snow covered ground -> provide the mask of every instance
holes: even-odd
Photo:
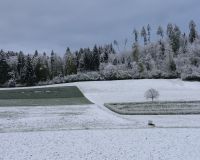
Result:
[[[166,80],[162,79],[144,79],[142,80],[129,80],[107,81],[84,82],[78,82],[62,84],[51,85],[52,87],[61,86],[78,86],[79,88],[89,99],[97,104],[101,104],[115,102],[139,102],[146,101],[145,97],[144,99],[144,94],[147,89],[154,88],[158,90],[160,94],[159,100],[172,100],[170,101],[176,100],[174,101],[183,100],[200,100],[200,83],[198,82],[191,82],[183,81],[179,79],[170,79]],[[39,86],[35,87],[26,87],[29,88],[35,88],[50,87],[48,86]],[[13,88],[7,88],[7,90],[11,90]],[[0,88],[0,90],[5,90],[1,88]]]
[[[134,129],[128,130],[119,129],[115,130],[87,130],[48,132],[12,133],[0,134],[0,159],[5,160],[81,160],[199,160],[200,136],[199,129]]]
[[[189,82],[181,81],[180,79],[168,80],[159,80],[151,79],[147,80],[146,79],[142,80],[134,80],[112,81],[107,81],[91,82],[75,83],[90,100],[95,102],[96,103],[100,104],[114,102],[139,102],[146,101],[145,97],[144,96],[145,91],[151,88],[154,88],[159,91],[160,95],[159,100],[168,100],[173,101],[184,100],[182,101],[189,100],[200,100],[200,83],[198,82]]]
[[[130,122],[125,119],[116,116],[102,110],[96,105],[76,105],[74,106],[54,106],[22,107],[0,107],[0,133],[19,132],[42,131],[49,131],[72,130],[96,129],[104,129],[125,128],[132,128],[137,126],[134,122]]]
[[[45,160],[52,160],[56,159],[61,160],[68,160],[89,159],[102,160],[106,159],[127,160],[138,159],[143,160],[156,160],[160,159],[167,160],[175,159],[194,160],[199,159],[200,155],[199,149],[200,147],[200,115],[158,116],[125,116],[117,115],[106,108],[101,104],[111,102],[123,102],[144,101],[144,93],[147,89],[152,88],[159,90],[160,94],[160,100],[200,100],[200,82],[185,82],[178,80],[132,80],[116,81],[94,82],[79,82],[67,84],[61,84],[51,86],[68,86],[74,85],[78,86],[88,99],[95,103],[94,105],[69,106],[29,107],[0,107],[0,160],[36,160],[40,159]],[[156,124],[155,128],[147,127],[148,120],[152,120]]]

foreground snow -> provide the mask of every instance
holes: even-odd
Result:
[[[0,144],[0,159],[5,160],[59,160],[112,160],[181,160],[199,160],[200,136],[199,129],[139,129],[129,130],[83,130],[73,131],[51,132],[41,132],[19,133],[0,134],[1,143]]]
[[[102,160],[106,159],[127,160],[137,159],[146,160],[156,160],[161,159],[165,160],[170,159],[177,160],[181,159],[188,160],[197,160],[200,156],[199,147],[200,149],[200,115],[144,116],[123,116],[113,113],[103,106],[102,103],[115,102],[123,102],[144,101],[144,93],[147,89],[152,88],[159,90],[161,96],[160,100],[200,100],[200,82],[185,82],[178,80],[133,80],[117,81],[95,82],[81,82],[66,84],[53,85],[52,87],[59,86],[78,86],[88,99],[97,104],[92,105],[41,107],[0,107],[0,160],[21,160],[26,159],[35,160],[40,159],[57,160],[70,160],[89,159]],[[149,128],[147,125],[148,120],[152,120],[156,124],[156,128]]]

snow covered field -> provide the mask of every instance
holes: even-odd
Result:
[[[124,130],[81,130],[73,131],[51,132],[41,132],[19,133],[12,133],[0,134],[1,138],[0,149],[1,147],[0,159],[5,160],[81,160],[199,160],[200,136],[199,129],[134,129],[129,130],[129,129]]]
[[[101,104],[112,102],[123,102],[144,101],[144,93],[147,89],[152,88],[159,90],[160,94],[160,100],[200,100],[200,82],[185,82],[178,80],[133,80],[117,81],[95,82],[81,82],[66,84],[52,85],[55,86],[78,86],[87,98],[96,104],[92,105],[68,106],[30,107],[0,107],[0,160],[34,160],[43,159],[52,160],[56,159],[61,160],[91,159],[100,160],[106,159],[111,160],[115,159],[124,160],[128,159],[153,160],[181,159],[188,160],[194,160],[199,159],[200,155],[199,149],[200,147],[200,115],[158,116],[127,116],[117,115],[106,108]],[[148,120],[152,120],[156,124],[156,128],[151,128],[147,126]]]
[[[200,100],[200,83],[198,82],[189,82],[181,81],[180,79],[166,80],[156,80],[151,79],[147,80],[145,79],[143,80],[132,80],[114,81],[90,82],[75,83],[90,100],[94,102],[99,104],[117,102],[139,102],[146,101],[145,97],[144,96],[145,91],[151,88],[154,88],[159,91],[160,95],[159,100],[163,101],[167,100],[174,101],[184,100],[182,101],[191,100]]]

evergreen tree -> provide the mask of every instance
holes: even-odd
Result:
[[[49,71],[47,63],[45,59],[41,59],[43,58],[41,56],[39,59],[38,57],[37,63],[35,69],[36,82],[43,81],[47,81],[49,78]]]
[[[77,68],[76,59],[75,55],[72,54],[70,50],[70,48],[67,48],[65,55],[65,75],[77,74]]]
[[[192,19],[189,24],[189,31],[190,29],[189,36],[189,42],[192,43],[194,42],[197,37],[196,25],[194,21]]]
[[[180,46],[181,32],[178,26],[177,25],[173,26],[172,24],[168,24],[167,29],[167,33],[169,41],[170,44],[174,53],[174,55],[178,55],[177,54],[179,50]]]
[[[184,33],[181,37],[180,43],[181,51],[179,52],[183,53],[186,53],[188,50],[188,40],[186,34]]]
[[[181,32],[178,26],[175,25],[175,26],[172,33],[171,38],[171,43],[172,49],[175,54],[177,54],[178,51],[180,47],[180,44]]]
[[[144,45],[147,45],[147,35],[145,27],[143,27],[141,31],[141,37],[143,37],[144,41]]]
[[[52,79],[57,76],[58,76],[58,72],[56,62],[57,64],[56,60],[57,62],[56,57],[56,55],[52,49],[50,60],[51,70],[51,79]]]
[[[135,28],[134,31],[133,31],[135,43],[138,43],[138,32]]]
[[[149,44],[151,40],[151,28],[149,24],[148,23],[147,28],[148,40]]]
[[[78,71],[84,71],[85,67],[84,60],[84,55],[85,57],[84,52],[83,48],[82,48],[80,49],[78,55],[79,53],[79,58],[78,67]]]
[[[159,35],[163,40],[164,34],[164,32],[162,27],[160,25],[157,30],[157,35]]]
[[[7,80],[8,82],[9,76],[9,74],[8,74],[10,70],[10,68],[6,60],[6,56],[4,52],[1,50],[0,53],[0,84],[4,84]]]
[[[132,49],[132,53],[133,61],[138,62],[139,58],[139,48],[138,43],[135,42],[133,45]]]
[[[176,65],[174,61],[173,57],[169,52],[167,59],[167,65],[168,69],[167,67],[169,73],[174,74],[176,70]]]
[[[17,57],[18,61],[17,66],[18,78],[21,83],[22,83],[22,76],[25,65],[25,57],[23,52],[21,51],[20,51]]]
[[[95,71],[99,70],[100,60],[100,54],[98,49],[96,45],[95,45],[93,49],[93,68]]]
[[[170,22],[167,26],[167,35],[170,40],[171,40],[172,35],[173,31],[173,26]]]
[[[108,63],[109,56],[109,52],[107,48],[104,48],[104,50],[102,56],[102,60],[103,58],[102,62],[104,63]]]
[[[35,49],[34,57],[38,57],[39,55],[38,51],[36,50]]]
[[[24,81],[27,86],[31,86],[35,84],[35,77],[36,79],[33,66],[32,61],[30,55],[28,55],[26,60],[25,71]]]
[[[119,52],[120,52],[119,45],[118,41],[117,40],[113,40],[115,41],[113,42],[116,47],[117,47],[118,51]]]

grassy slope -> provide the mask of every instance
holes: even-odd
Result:
[[[59,105],[72,105],[87,104],[91,104],[91,102],[86,98],[84,96],[78,88],[74,86],[69,86],[67,87],[54,87],[42,88],[24,89],[4,90],[0,90],[0,106],[40,106]]]

